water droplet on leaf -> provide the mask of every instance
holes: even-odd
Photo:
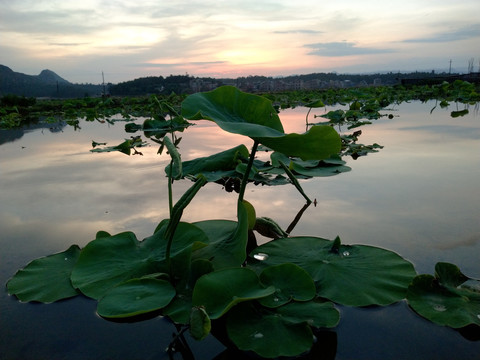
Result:
[[[254,258],[260,261],[263,261],[267,259],[268,257],[268,255],[264,253],[258,253],[253,255]]]
[[[255,333],[253,337],[256,339],[260,339],[264,337],[265,336],[261,333]]]
[[[446,311],[447,308],[443,305],[441,305],[437,304],[433,306],[434,310],[437,311],[441,312]]]
[[[345,251],[341,254],[345,257],[346,257],[350,255],[351,254],[347,251]]]

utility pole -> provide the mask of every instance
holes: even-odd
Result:
[[[449,69],[449,74],[451,74],[451,69],[452,61],[450,58],[449,64],[450,62]]]
[[[105,82],[104,77],[104,73],[102,70],[102,82],[103,88],[102,97],[105,97],[106,95]]]

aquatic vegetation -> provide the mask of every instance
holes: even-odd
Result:
[[[150,129],[143,124],[142,131],[152,131],[151,139],[160,145],[159,152],[167,150],[171,160],[165,171],[168,178],[169,217],[159,222],[152,235],[140,241],[132,231],[112,235],[105,231],[99,231],[94,239],[81,249],[75,245],[63,252],[35,260],[16,273],[7,283],[8,292],[23,301],[53,302],[82,294],[98,301],[97,313],[106,319],[144,320],[144,315],[167,317],[178,326],[179,333],[189,330],[194,339],[201,340],[211,333],[228,346],[255,353],[266,358],[302,355],[314,346],[314,333],[318,339],[321,329],[334,328],[341,318],[336,304],[351,306],[385,306],[405,299],[416,312],[432,321],[454,327],[470,325],[480,326],[478,290],[479,282],[464,275],[453,265],[437,264],[436,276],[418,275],[411,263],[392,251],[372,246],[343,244],[339,237],[332,240],[314,236],[291,237],[269,218],[257,218],[255,210],[246,198],[246,188],[251,182],[272,185],[291,183],[310,202],[297,179],[318,176],[331,176],[350,170],[340,157],[348,141],[355,144],[356,138],[342,138],[331,124],[309,126],[304,134],[286,134],[273,102],[262,96],[243,93],[236,88],[227,86],[205,93],[190,95],[181,104],[181,109],[154,99],[152,103],[158,114],[151,117],[166,127],[154,123]],[[186,124],[195,121],[211,121],[225,131],[245,136],[254,142],[250,149],[242,144],[210,156],[183,162],[177,147],[180,141],[174,132],[185,129],[173,124]],[[181,221],[183,212],[207,182],[225,182],[238,181],[237,220],[207,220],[190,223]],[[194,182],[176,202],[171,188],[183,178]],[[257,246],[254,233],[273,234],[271,242]],[[256,160],[257,153],[270,148],[270,161]],[[132,137],[133,142],[115,150],[135,149],[137,137]],[[349,105],[355,112],[363,107],[358,98]]]

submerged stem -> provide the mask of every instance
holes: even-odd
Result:
[[[242,181],[239,194],[239,202],[243,201],[245,189],[248,182],[249,177],[251,169],[252,169],[253,163],[255,156],[259,143],[256,139],[254,142],[250,155],[246,170],[244,175]]]

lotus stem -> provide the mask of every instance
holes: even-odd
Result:
[[[250,155],[246,170],[242,180],[238,201],[240,202],[243,201],[245,189],[248,182],[250,172],[252,168],[255,155],[260,141],[254,140],[254,142]]]

